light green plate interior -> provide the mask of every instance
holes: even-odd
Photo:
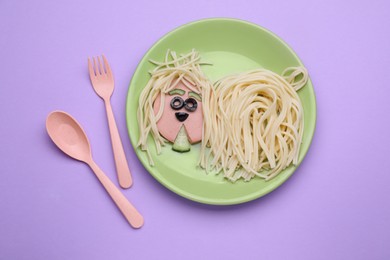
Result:
[[[168,48],[179,53],[187,53],[194,48],[200,52],[203,61],[211,62],[214,66],[204,66],[203,70],[210,79],[214,81],[223,76],[256,68],[265,68],[280,74],[286,67],[302,65],[301,61],[288,45],[271,32],[254,24],[239,20],[231,19],[205,19],[181,26],[162,37],[145,55],[136,69],[130,85],[127,100],[127,122],[130,138],[139,159],[152,176],[170,190],[188,199],[207,204],[226,205],[243,203],[263,196],[278,187],[292,175],[296,168],[292,166],[283,171],[275,178],[267,182],[258,178],[254,178],[249,182],[239,181],[232,183],[224,179],[222,175],[205,174],[207,173],[197,166],[199,154],[199,144],[193,146],[190,152],[181,154],[171,150],[171,144],[166,145],[160,155],[156,154],[153,141],[149,139],[149,145],[155,165],[151,167],[148,163],[146,154],[139,149],[135,147],[139,137],[139,131],[136,116],[139,96],[150,77],[148,71],[154,67],[148,60],[162,61]],[[309,148],[315,128],[316,114],[315,94],[310,80],[306,86],[299,91],[304,110],[304,135],[299,157],[300,164]]]

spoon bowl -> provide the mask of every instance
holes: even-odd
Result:
[[[77,160],[85,162],[91,160],[91,150],[89,141],[83,129],[72,116],[64,112],[60,111],[54,111],[47,116],[46,125],[47,131],[50,137],[57,146],[65,153],[71,157]]]

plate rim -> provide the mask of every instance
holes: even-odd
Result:
[[[155,168],[149,165],[149,163],[140,159],[138,155],[137,141],[132,139],[131,135],[129,117],[130,96],[131,88],[135,75],[139,74],[140,65],[147,61],[147,57],[159,44],[172,34],[187,27],[200,23],[211,22],[221,22],[225,21],[241,23],[247,25],[255,27],[255,28],[263,31],[270,35],[282,44],[283,44],[302,66],[304,66],[304,64],[292,48],[280,37],[273,32],[257,24],[245,20],[234,18],[211,18],[201,19],[186,23],[174,28],[165,34],[152,44],[152,46],[147,50],[138,63],[129,83],[126,101],[126,119],[127,131],[133,148],[138,159],[149,174],[163,186],[173,192],[174,194],[199,203],[211,205],[234,205],[249,202],[255,200],[268,194],[280,186],[289,179],[298,168],[305,158],[311,147],[315,132],[316,132],[317,118],[317,105],[315,91],[309,74],[309,81],[312,85],[313,105],[314,109],[312,117],[313,117],[313,129],[312,133],[308,138],[308,147],[306,151],[303,151],[302,160],[298,161],[298,164],[294,166],[295,168],[291,173],[281,180],[281,182],[277,185],[265,187],[262,192],[246,194],[245,196],[240,196],[236,198],[220,200],[203,197],[187,192],[179,187],[171,184],[164,178],[162,178],[154,173]]]

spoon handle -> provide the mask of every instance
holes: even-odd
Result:
[[[112,109],[112,107],[109,99],[105,100],[105,104],[110,133],[113,152],[119,183],[122,188],[129,188],[132,184],[132,180],[131,173],[129,169],[121,140]]]
[[[97,177],[106,190],[120,210],[132,227],[139,228],[143,225],[144,221],[143,217],[131,203],[127,199],[120,191],[104,173],[92,159],[88,164],[94,172]]]

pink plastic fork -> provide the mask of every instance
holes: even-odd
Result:
[[[106,109],[110,132],[111,140],[119,183],[122,188],[129,188],[132,184],[132,179],[123,148],[123,147],[118,130],[115,120],[110,101],[110,98],[113,92],[114,88],[114,80],[112,72],[107,60],[104,55],[102,55],[104,66],[99,57],[95,58],[92,58],[93,62],[88,58],[88,63],[89,73],[92,85],[95,91],[104,101]]]

